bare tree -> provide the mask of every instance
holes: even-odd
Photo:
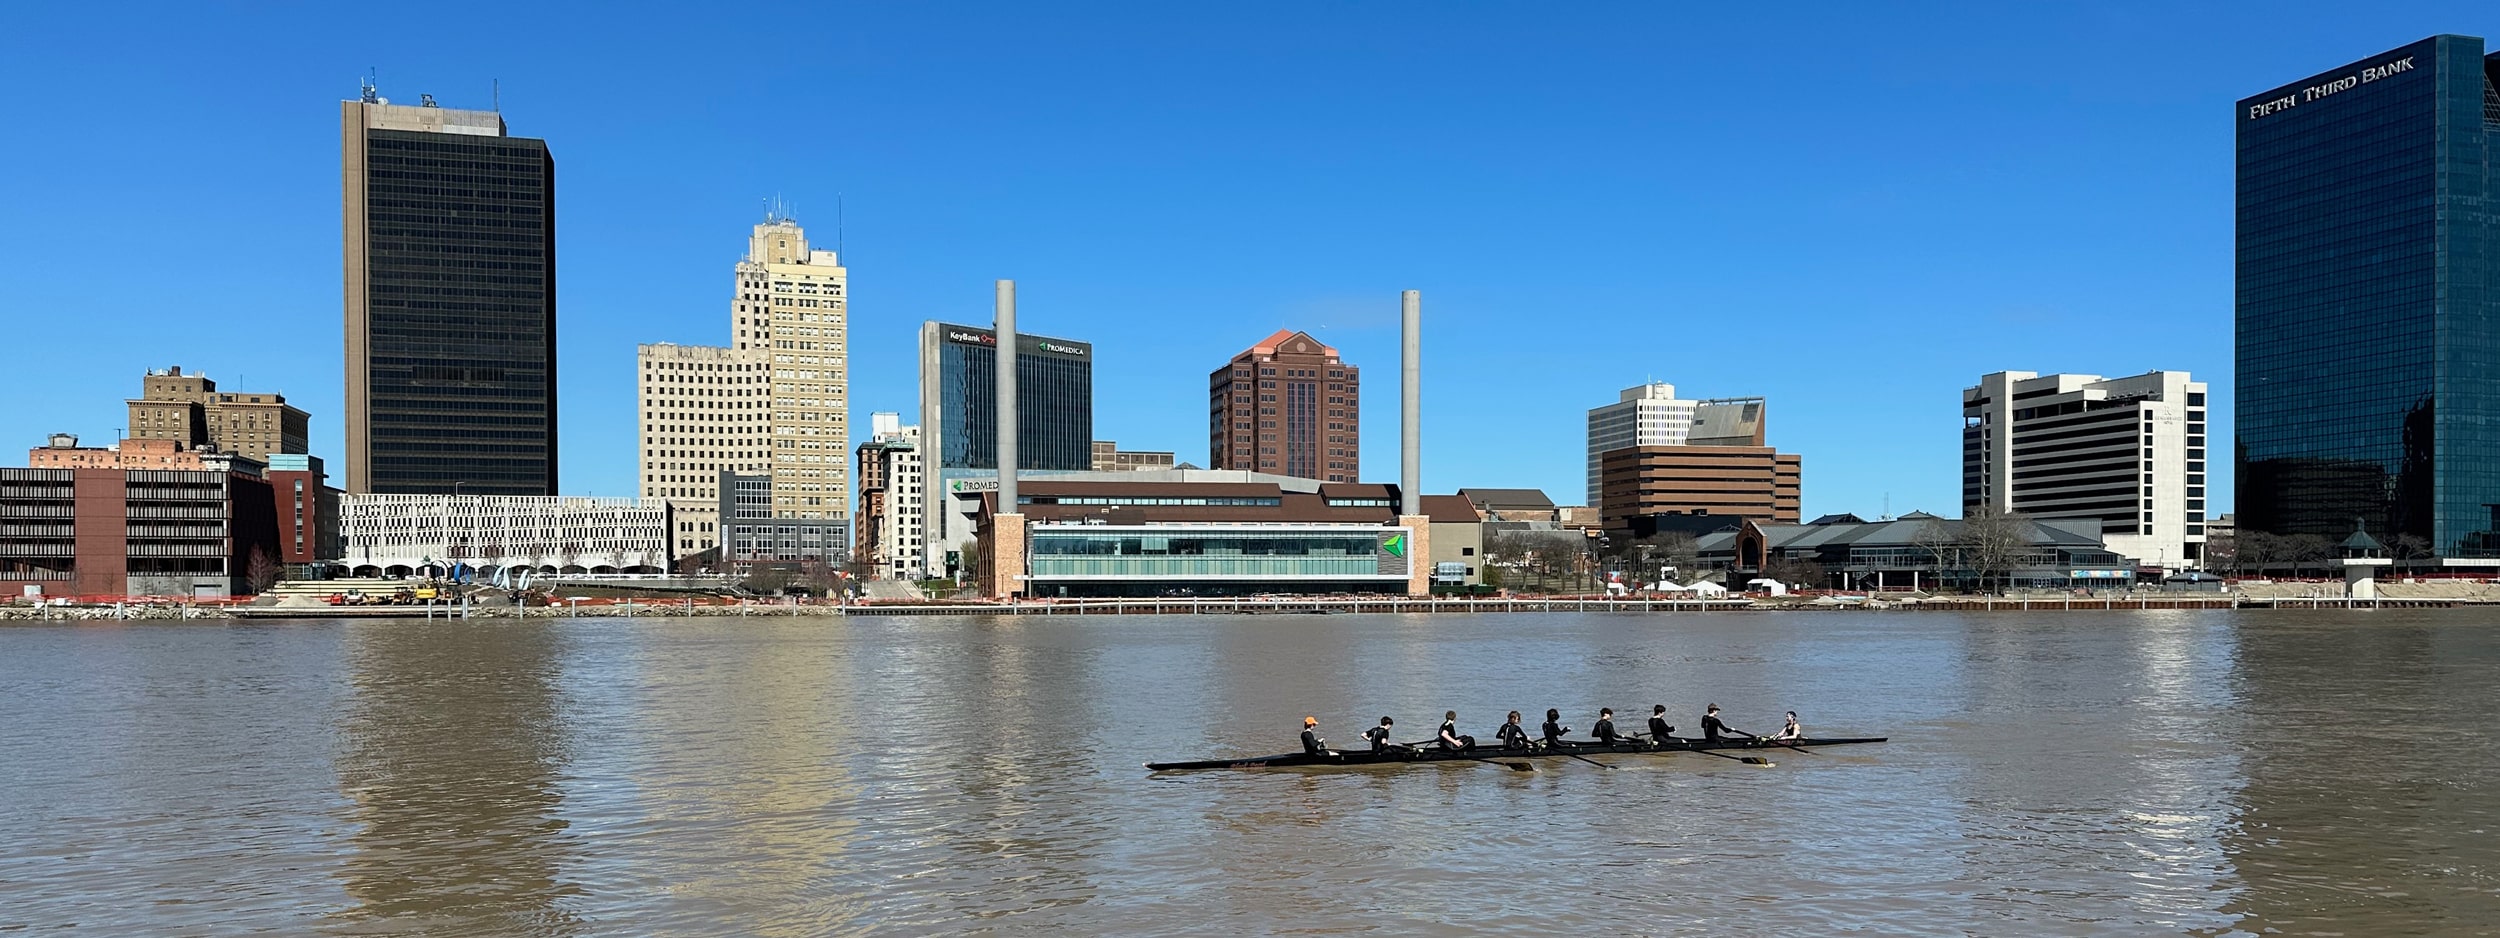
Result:
[[[1810,559],[1792,558],[1776,554],[1766,560],[1762,574],[1766,577],[1803,588],[1824,588],[1828,586],[1826,568],[1820,562]]]
[[[1555,568],[1556,544],[1548,532],[1501,530],[1487,535],[1483,546],[1485,563],[1489,566],[1506,568],[1519,574],[1518,582],[1505,584],[1520,589],[1541,589]]]
[[[1616,546],[1612,552],[1612,562],[1636,574],[1640,583],[1646,584],[1666,576],[1665,569],[1672,568],[1677,577],[1687,576],[1699,567],[1697,540],[1690,532],[1662,531],[1643,538],[1630,539]]]
[[[270,555],[266,549],[255,547],[247,559],[245,574],[248,586],[254,594],[265,593],[282,579],[283,569]]]
[[[2326,536],[2310,533],[2286,536],[2282,542],[2282,553],[2285,560],[2289,561],[2296,573],[2314,570],[2326,560],[2332,549],[2332,544]]]
[[[2267,532],[2243,528],[2234,535],[2233,542],[2234,567],[2242,573],[2253,572],[2260,576],[2267,575],[2268,569],[2280,557],[2281,539]]]
[[[1948,570],[1962,567],[1962,534],[1943,518],[1928,518],[1912,535],[1913,544],[1926,554],[1933,575],[1934,587],[1941,589],[1946,581]]]
[[[803,561],[798,577],[799,581],[812,595],[820,598],[832,596],[840,586],[842,581],[840,565],[831,562],[819,560]]]
[[[2202,548],[2202,557],[2205,568],[2210,571],[2231,575],[2239,573],[2240,558],[2237,534],[2209,534]]]
[[[568,541],[557,550],[557,557],[560,574],[567,568],[580,566],[580,562],[584,554],[584,550],[580,544]]]
[[[778,594],[791,585],[794,578],[789,570],[778,564],[758,564],[751,568],[749,576],[739,585],[750,592],[765,595]]]
[[[2028,553],[2033,531],[2032,520],[2018,511],[2002,510],[1983,504],[1964,518],[1960,539],[1961,555],[1972,572],[1978,576],[1983,590],[2002,588],[2022,558]]]

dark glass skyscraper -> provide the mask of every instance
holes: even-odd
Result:
[[[927,322],[922,332],[922,442],[926,471],[934,478],[944,469],[998,469],[997,465],[995,332],[986,328]],[[1018,337],[1017,373],[1018,463],[1025,470],[1090,470],[1092,466],[1091,345],[1082,342],[1024,334]]]
[[[2500,282],[2500,57],[2486,57],[2480,38],[2443,34],[2241,100],[2237,106],[2236,434],[2237,523],[2242,530],[2343,537],[2361,520],[2382,542],[2451,557],[2500,556]]]
[[[347,490],[354,493],[554,495],[558,484],[553,160],[543,140],[509,137],[498,113],[388,104],[368,91],[364,100],[342,102],[344,181],[347,379]]]

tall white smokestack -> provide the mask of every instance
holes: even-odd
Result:
[[[1420,291],[1408,290],[1402,292],[1402,306],[1401,487],[1401,515],[1420,516]]]
[[[1017,334],[1014,281],[1002,279],[995,284],[996,392],[998,483],[998,513],[1007,514],[1019,513],[1016,472],[1019,462],[1017,447],[1018,424],[1017,389]]]

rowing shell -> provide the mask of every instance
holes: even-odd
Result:
[[[1777,742],[1732,739],[1714,743],[1695,739],[1673,738],[1664,746],[1629,740],[1612,745],[1566,743],[1556,748],[1512,749],[1481,747],[1470,750],[1446,750],[1435,747],[1395,748],[1384,751],[1353,750],[1326,754],[1291,753],[1247,758],[1145,764],[1150,771],[1185,771],[1219,769],[1251,769],[1301,767],[1334,767],[1456,761],[1555,758],[1610,754],[1667,754],[1681,751],[1768,750],[1887,742],[1888,737],[1812,739]]]

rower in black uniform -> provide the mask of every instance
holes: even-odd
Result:
[[[1444,720],[1440,725],[1437,736],[1440,747],[1444,750],[1453,751],[1471,750],[1476,746],[1473,736],[1460,735],[1457,731],[1455,710],[1446,711]]]
[[[1505,723],[1497,729],[1497,737],[1505,750],[1524,750],[1530,748],[1530,740],[1520,723],[1521,713],[1509,710]]]
[[[1797,715],[1794,711],[1787,711],[1783,728],[1774,739],[1781,742],[1793,742],[1802,741],[1805,737],[1805,733]]]
[[[1335,755],[1326,747],[1325,740],[1317,734],[1316,727],[1318,722],[1314,716],[1306,716],[1301,736],[1304,752],[1309,755]]]
[[[1675,728],[1666,722],[1664,715],[1666,708],[1662,703],[1654,706],[1652,715],[1648,721],[1649,735],[1655,744],[1661,746],[1672,745],[1674,741],[1672,735]]]
[[[1725,734],[1733,732],[1722,721],[1719,716],[1720,710],[1715,704],[1709,704],[1702,722],[1702,728],[1705,741],[1715,743],[1724,741]]]
[[[1389,742],[1394,722],[1389,716],[1383,716],[1377,726],[1364,732],[1364,737],[1371,742],[1371,751],[1377,753],[1386,751],[1392,748],[1403,748]]]
[[[1598,745],[1609,746],[1616,745],[1620,738],[1612,722],[1613,711],[1609,708],[1601,708],[1599,717],[1590,732]]]
[[[1541,728],[1545,749],[1557,749],[1565,741],[1560,738],[1571,732],[1570,728],[1560,726],[1558,709],[1549,708]]]

